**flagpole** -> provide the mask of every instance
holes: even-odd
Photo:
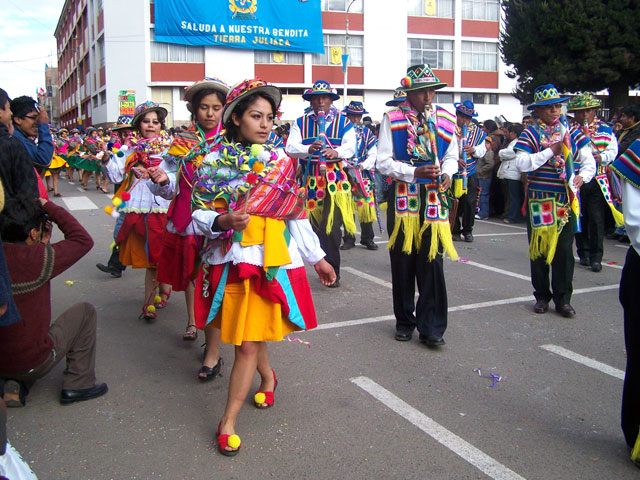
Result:
[[[346,107],[347,101],[347,94],[348,88],[347,84],[348,80],[348,50],[349,28],[349,20],[348,15],[349,11],[355,0],[351,0],[346,10],[345,19],[345,51],[346,61],[343,57],[344,86],[343,89],[343,108]]]

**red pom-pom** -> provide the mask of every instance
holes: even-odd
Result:
[[[406,88],[410,87],[412,83],[412,79],[410,77],[406,76],[401,79],[401,83],[400,81],[402,87]]]
[[[253,173],[249,173],[246,178],[247,182],[252,185],[254,185],[258,183],[258,179],[257,175]]]
[[[125,202],[130,200],[131,196],[129,192],[126,191],[121,194],[121,197],[124,202],[125,200]]]

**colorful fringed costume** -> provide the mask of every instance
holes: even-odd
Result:
[[[193,125],[186,131],[180,131],[173,140],[160,166],[170,179],[167,185],[160,185],[149,182],[147,184],[153,193],[167,200],[171,200],[167,215],[168,220],[158,267],[157,278],[159,282],[171,285],[174,291],[185,291],[190,282],[196,279],[200,262],[199,254],[205,240],[201,235],[197,235],[191,219],[191,200],[195,171],[204,159],[213,143],[213,138],[218,132],[219,128],[205,134],[199,126]]]
[[[203,329],[209,322],[221,330],[221,338],[223,342],[239,345],[244,341],[277,341],[290,332],[312,328],[318,325],[302,260],[314,264],[322,259],[324,255],[306,217],[303,194],[295,181],[295,170],[291,159],[269,144],[246,147],[219,136],[197,171],[192,195],[193,207],[192,217],[198,232],[209,238],[202,256],[202,267],[196,283],[196,326]],[[250,214],[249,226],[242,232],[212,230],[218,215],[232,211]],[[257,161],[261,168],[254,168]]]
[[[432,261],[439,253],[439,243],[453,260],[458,258],[452,240],[449,223],[449,202],[445,192],[440,192],[438,182],[430,180],[422,180],[418,183],[395,182],[395,221],[393,229],[390,233],[388,248],[393,248],[401,230],[404,234],[402,251],[406,253],[419,249],[425,231],[431,227],[431,241],[428,257]],[[455,117],[445,110],[439,107],[429,110],[425,123],[421,124],[409,103],[405,103],[387,113],[391,126],[394,159],[417,167],[423,165],[440,163],[451,142],[454,133]],[[426,190],[426,194],[421,194],[420,190]]]
[[[564,143],[564,153],[553,157],[535,170],[528,172],[527,199],[531,228],[531,235],[529,249],[529,256],[532,261],[543,257],[548,265],[552,263],[561,231],[566,224],[576,220],[576,215],[571,206],[573,193],[568,186],[574,175],[578,174],[581,166],[578,151],[589,144],[589,140],[577,129],[568,130],[559,122],[551,128],[539,121],[536,125],[527,127],[520,136],[513,151],[531,154],[541,152],[550,145],[559,142]],[[567,171],[566,164],[573,162],[573,171]]]
[[[125,220],[118,233],[116,240],[120,253],[120,261],[125,265],[130,265],[134,268],[151,268],[158,265],[162,248],[162,241],[167,219],[167,213],[170,201],[153,194],[146,185],[147,180],[137,178],[133,171],[134,167],[148,168],[159,165],[171,142],[170,137],[163,131],[160,136],[148,139],[143,139],[136,135],[132,136],[128,156],[112,156],[104,168],[105,173],[113,183],[121,183],[120,189],[114,195],[119,198],[124,191],[130,192],[130,200],[119,210],[125,214]]]
[[[375,205],[375,180],[372,170],[375,166],[375,153],[376,139],[371,129],[362,124],[358,124],[354,126],[357,140],[356,153],[352,159],[347,161],[357,170],[358,166],[362,166],[362,172],[353,170],[353,174],[356,178],[352,182],[352,193],[359,221],[362,223],[371,223],[377,220],[377,215]]]
[[[301,168],[301,182],[307,193],[306,206],[309,216],[319,223],[322,219],[326,196],[330,196],[332,201],[328,203],[331,209],[338,208],[341,212],[346,231],[353,234],[356,230],[351,191],[351,185],[343,168],[341,158],[331,159],[322,159],[317,155],[299,159],[299,164]],[[344,135],[354,127],[346,116],[339,113],[335,107],[331,107],[326,116],[326,138],[330,147],[335,149],[341,146]],[[320,136],[316,119],[316,114],[312,111],[296,120],[296,124],[301,134],[301,145],[309,146]],[[334,215],[331,211],[328,215],[328,221],[325,226],[327,235],[332,230]],[[327,171],[323,174],[320,167],[323,163]]]

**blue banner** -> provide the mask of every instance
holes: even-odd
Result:
[[[213,45],[247,49],[324,53],[321,10],[320,0],[155,0],[155,41],[188,45]]]

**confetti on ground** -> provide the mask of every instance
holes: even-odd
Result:
[[[310,349],[310,342],[304,341],[297,337],[296,337],[292,339],[288,336],[284,338],[286,338],[289,342],[298,342],[307,345]]]
[[[490,239],[490,242],[499,243],[504,242],[504,240],[502,239]]]
[[[75,282],[76,281],[69,280],[65,281],[65,283],[67,286],[73,286]]]
[[[492,373],[491,373],[487,376],[483,376],[480,368],[475,368],[474,371],[475,372],[481,377],[487,378],[491,378],[493,380],[493,384],[489,387],[492,388],[496,387],[497,383],[501,381],[502,377],[499,375]]]
[[[469,259],[461,257],[460,257],[458,261],[461,263],[465,263],[469,262]]]
[[[618,262],[612,261],[608,262],[607,261],[607,265],[614,265]]]

